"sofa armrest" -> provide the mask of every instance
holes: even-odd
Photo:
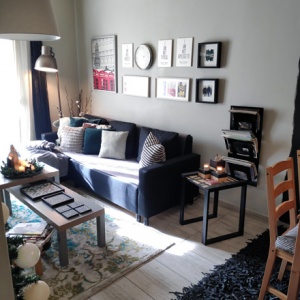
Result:
[[[57,138],[58,140],[57,132],[49,132],[47,133],[42,133],[41,135],[41,139],[43,140],[47,140],[45,141],[56,143]]]
[[[180,203],[182,178],[180,174],[187,172],[198,170],[200,163],[200,154],[191,153],[174,158],[161,163],[142,168],[139,171],[139,185],[138,208],[138,215],[146,218],[144,222],[147,223],[149,218],[167,209]],[[198,189],[191,186],[188,190],[189,194],[186,196],[192,198],[199,193]]]

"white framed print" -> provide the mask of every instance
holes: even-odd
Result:
[[[156,78],[156,98],[173,100],[182,101],[189,101],[189,91],[190,79],[188,78]]]
[[[193,38],[179,38],[178,40],[177,38],[176,62],[176,66],[179,67],[191,67],[192,65],[193,45]]]
[[[125,68],[133,68],[133,44],[122,44],[122,67]]]
[[[160,40],[158,43],[158,67],[171,67],[172,65],[172,56],[173,40]]]
[[[130,76],[124,75],[123,78],[123,94],[125,95],[129,95],[143,97],[149,97],[149,85],[150,79],[149,77],[139,76]]]

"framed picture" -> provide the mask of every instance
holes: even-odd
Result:
[[[122,67],[125,68],[133,68],[133,44],[123,44],[122,47]]]
[[[203,103],[211,103],[213,104],[218,102],[218,88],[219,80],[217,79],[196,79],[196,102]]]
[[[128,95],[144,97],[149,97],[149,83],[150,79],[149,77],[137,76],[123,76],[123,94]]]
[[[211,42],[209,43],[199,43],[198,46],[198,60],[197,67],[200,68],[220,68],[221,62],[221,53],[222,43],[220,42]]]
[[[157,54],[158,60],[158,67],[171,67],[172,65],[172,56],[173,40],[160,40],[158,43],[158,56]]]
[[[98,90],[110,92],[117,92],[117,61],[116,54],[117,56],[116,45],[116,36],[105,36],[93,39],[92,40],[92,56],[93,78],[93,86],[95,90]]]
[[[190,79],[188,78],[156,78],[156,98],[173,100],[184,101],[189,101],[189,89]]]
[[[179,67],[191,67],[192,65],[192,58],[193,42],[193,38],[178,38],[177,41],[176,61],[176,66]]]

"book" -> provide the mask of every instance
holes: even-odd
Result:
[[[45,222],[32,222],[30,223],[19,223],[17,224],[6,233],[9,235],[18,235],[33,236],[37,236],[42,235],[45,230],[47,226],[47,223]]]

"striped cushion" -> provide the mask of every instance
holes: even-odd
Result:
[[[140,163],[139,161],[140,167],[145,167],[153,164],[154,163],[162,162],[166,160],[165,148],[164,147],[152,133],[153,132],[150,132],[147,137],[144,143],[140,161]]]
[[[286,233],[281,236],[278,236],[276,240],[276,245],[275,243],[276,248],[284,251],[288,253],[293,255],[295,250],[295,243],[298,232],[298,223],[297,225]]]
[[[82,127],[72,127],[66,126],[62,128],[61,135],[61,142],[60,146],[63,151],[68,152],[72,152],[81,153],[83,148],[83,144],[84,130]]]

